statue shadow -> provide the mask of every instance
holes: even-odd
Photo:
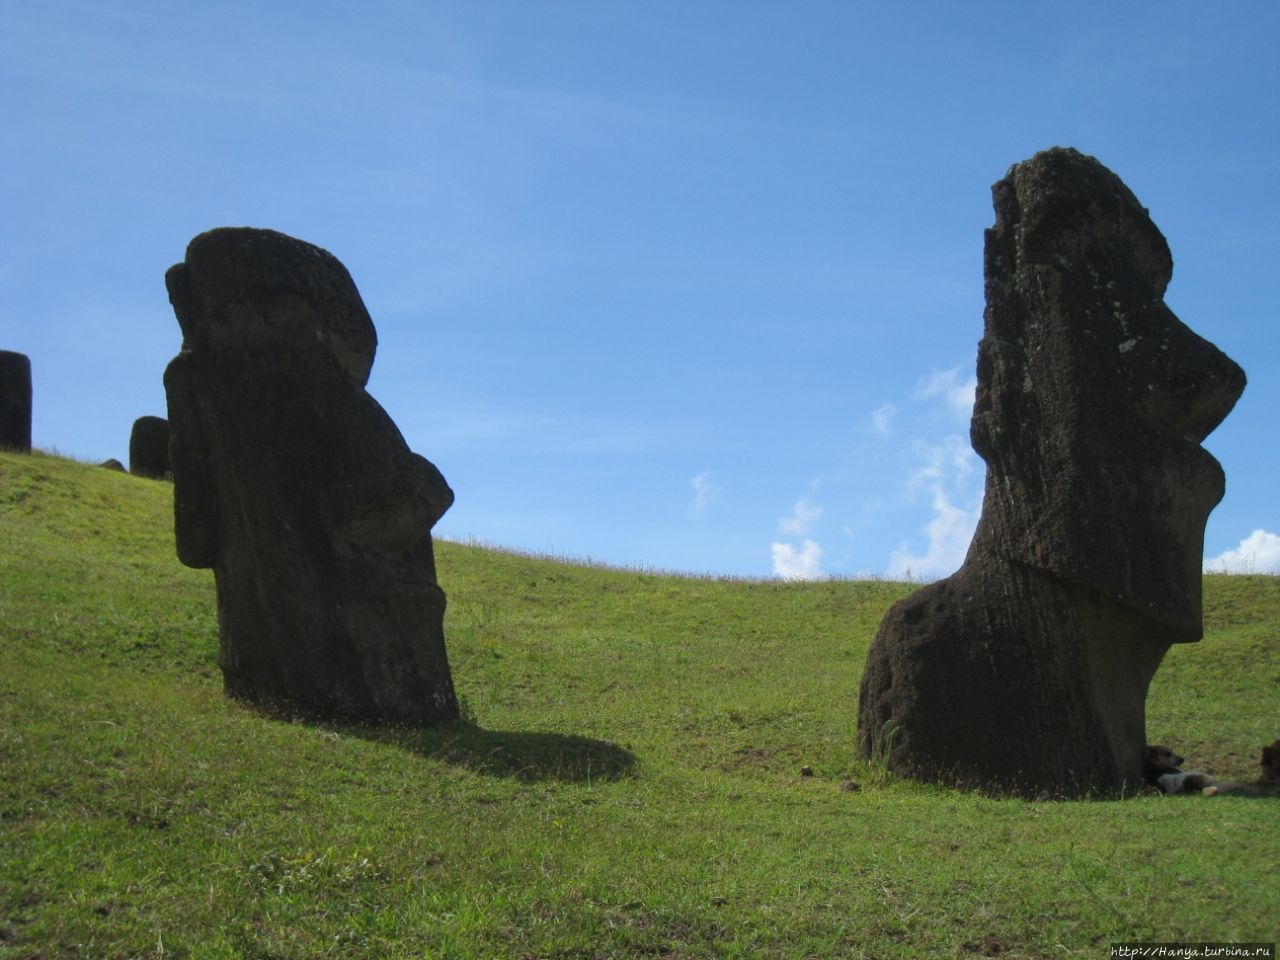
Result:
[[[241,703],[248,709],[273,719],[302,725],[336,734],[391,745],[415,754],[492,777],[511,778],[526,782],[570,782],[617,781],[635,775],[638,759],[629,749],[611,742],[572,734],[532,731],[491,731],[469,721],[452,728],[414,728],[364,723],[354,719],[329,716],[291,704]]]
[[[554,781],[567,782],[615,781],[634,776],[638,760],[631,751],[614,743],[581,736],[550,732],[494,731],[470,725],[447,730],[391,730],[366,727],[344,731],[354,735],[396,745],[411,752],[486,776],[514,779],[529,783]]]

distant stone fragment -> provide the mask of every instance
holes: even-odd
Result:
[[[887,612],[871,648],[861,686],[858,727],[861,750],[904,776],[1028,795],[1081,796],[1139,789],[1143,784],[1144,710],[1148,685],[1170,643],[1196,641],[1202,636],[1201,574],[1204,524],[1225,490],[1222,468],[1200,443],[1231,410],[1246,384],[1240,367],[1185,326],[1162,301],[1173,267],[1166,241],[1127,187],[1099,162],[1070,149],[1055,148],[1016,165],[993,189],[997,222],[986,234],[986,310],[971,431],[973,446],[988,464],[982,515],[964,565],[954,576],[917,591]]]
[[[0,351],[0,448],[30,453],[32,440],[32,381],[30,360],[25,354],[8,351]]]
[[[115,458],[110,458],[98,464],[102,468],[122,473],[126,472],[125,465]]]
[[[228,693],[266,706],[323,715],[418,726],[452,725],[460,720],[442,633],[445,597],[437,582],[430,529],[453,502],[453,493],[436,467],[410,450],[392,420],[365,390],[376,347],[375,328],[345,267],[327,251],[274,231],[230,227],[201,234],[190,243],[184,261],[166,272],[166,286],[184,337],[182,350],[166,371],[178,555],[187,566],[213,568],[218,598],[221,668]]]
[[[153,416],[145,416],[135,420],[131,433],[129,452],[129,472],[134,475],[158,479],[164,478],[170,471],[169,436],[169,423],[167,419]]]

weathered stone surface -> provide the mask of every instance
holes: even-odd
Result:
[[[135,420],[131,433],[129,451],[129,472],[134,475],[158,479],[164,478],[170,471],[169,438],[169,423],[167,419],[153,416],[145,416]]]
[[[0,351],[0,448],[27,452],[31,451],[32,425],[32,381],[30,360],[25,354],[9,351]]]
[[[125,466],[117,458],[110,458],[98,464],[100,467],[106,469],[122,473],[126,472]]]
[[[277,708],[418,726],[451,725],[460,719],[443,637],[444,594],[437,583],[430,529],[454,500],[440,471],[409,449],[391,419],[365,390],[377,341],[372,322],[345,267],[325,250],[273,231],[230,227],[201,234],[190,243],[184,261],[167,271],[166,285],[184,336],[183,349],[166,370],[178,554],[188,566],[213,568],[217,587],[223,680],[231,695]]]
[[[1052,149],[1014,166],[993,189],[997,223],[986,233],[986,326],[978,351],[978,387],[971,429],[973,446],[988,464],[982,515],[963,567],[952,577],[919,590],[887,612],[869,653],[860,693],[859,736],[863,755],[883,755],[891,768],[907,776],[1032,795],[1079,796],[1141,787],[1147,687],[1170,643],[1197,641],[1202,634],[1201,575],[1204,524],[1224,492],[1224,472],[1200,443],[1228,413],[1244,388],[1245,375],[1234,362],[1182,324],[1162,300],[1173,266],[1165,240],[1128,188],[1098,161],[1069,149]]]

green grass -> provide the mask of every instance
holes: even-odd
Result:
[[[170,486],[52,457],[0,454],[0,958],[363,958],[1104,957],[1115,940],[1273,941],[1280,938],[1279,837],[1276,800],[1151,796],[1078,803],[1008,801],[899,781],[853,759],[856,690],[867,646],[884,609],[914,586],[873,581],[792,583],[690,578],[568,564],[454,543],[438,543],[439,571],[451,601],[446,625],[456,685],[475,724],[461,731],[427,733],[273,720],[226,700],[221,692],[211,574],[182,568],[172,550]],[[1276,577],[1206,577],[1207,635],[1203,643],[1173,649],[1156,680],[1149,705],[1150,733],[1219,776],[1253,777],[1260,746],[1280,735],[1280,582]]]

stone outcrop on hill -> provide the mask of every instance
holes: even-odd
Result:
[[[158,479],[164,478],[170,471],[169,438],[169,421],[163,418],[152,416],[142,416],[135,421],[132,428],[129,447],[129,472],[134,475]]]
[[[164,279],[183,335],[183,348],[166,371],[178,555],[190,567],[212,567],[216,578],[224,685],[231,695],[271,707],[329,716],[421,726],[452,725],[460,719],[442,633],[445,595],[437,584],[431,529],[454,499],[440,471],[408,447],[392,420],[365,390],[376,347],[375,328],[345,267],[327,251],[274,231],[228,227],[199,235]]]
[[[981,520],[963,566],[954,576],[921,589],[888,611],[869,652],[859,698],[859,742],[865,756],[884,756],[890,768],[906,776],[1029,795],[1081,796],[1141,788],[1147,686],[1171,643],[1196,641],[1202,636],[1201,575],[1204,524],[1225,490],[1222,468],[1200,444],[1236,403],[1246,381],[1239,366],[1185,326],[1162,301],[1173,265],[1166,241],[1125,184],[1096,160],[1069,149],[1052,149],[1014,166],[993,189],[996,223],[985,235],[986,308],[971,437],[988,467]]]
[[[30,453],[32,440],[32,381],[30,360],[25,354],[0,350],[0,448]]]

